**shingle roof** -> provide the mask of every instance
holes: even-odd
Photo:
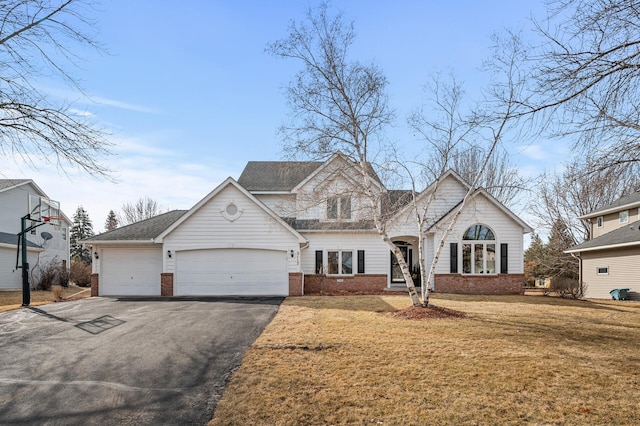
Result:
[[[640,220],[617,229],[573,247],[567,250],[567,252],[574,252],[604,249],[611,246],[626,244],[640,243]]]
[[[187,210],[173,210],[148,219],[118,228],[89,238],[83,241],[140,241],[151,240],[158,236],[172,224],[187,212]]]
[[[239,178],[237,182],[249,191],[289,191],[301,182],[308,176],[321,166],[324,162],[296,162],[274,161],[249,161]]]
[[[18,245],[18,236],[15,234],[8,233],[4,232],[0,232],[0,244]],[[27,239],[27,247],[40,248],[42,248],[40,246],[32,242]]]
[[[301,232],[313,230],[325,230],[330,231],[334,230],[367,231],[375,230],[375,226],[373,220],[365,220],[352,222],[346,221],[337,221],[335,222],[321,221],[317,219],[311,219],[303,220],[292,218],[283,218],[283,220],[296,230]]]
[[[29,179],[0,179],[0,191],[20,184],[30,181]]]
[[[591,217],[601,212],[613,209],[630,204],[640,203],[640,191],[638,191],[623,197],[608,205],[595,210],[582,217]]]

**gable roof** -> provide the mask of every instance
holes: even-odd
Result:
[[[349,158],[339,151],[334,154],[327,160],[309,174],[291,190],[294,191],[301,187],[312,179],[333,162],[339,160],[345,161],[347,165],[354,167],[359,167],[358,163],[351,161]],[[374,184],[381,188],[385,188],[379,177],[373,168],[372,164],[367,162],[365,166],[367,172],[372,179]]]
[[[629,208],[640,207],[640,191],[638,191],[623,197],[608,205],[595,210],[578,218],[585,219],[594,217],[602,215],[608,213],[612,213],[618,211],[624,210]]]
[[[189,210],[158,235],[155,237],[154,242],[161,243],[165,237],[191,216],[226,187],[231,185],[237,189],[257,206],[297,238],[300,243],[307,243],[307,239],[294,229],[285,221],[276,214],[236,181],[233,178],[229,177]]]
[[[500,202],[483,188],[477,189],[471,194],[470,198],[474,200],[477,196],[482,195],[490,202],[516,223],[523,228],[523,233],[529,233],[534,230],[518,216]],[[459,209],[463,202],[461,199],[459,202],[440,218],[433,223],[428,229],[429,230],[433,229],[437,224],[446,220],[450,217]]]
[[[592,251],[640,245],[640,220],[614,230],[578,245],[565,250],[565,253],[574,253],[586,251]]]
[[[308,176],[321,166],[323,162],[297,161],[293,162],[281,161],[250,161],[246,165],[237,182],[249,191],[256,192],[265,191],[290,191]]]
[[[0,245],[17,246],[18,242],[18,235],[4,232],[0,232]],[[27,248],[34,248],[41,249],[42,247],[32,242],[27,239]]]
[[[145,242],[151,242],[164,231],[184,215],[188,210],[173,210],[148,219],[118,228],[114,230],[102,233],[82,241],[84,243],[113,242],[127,241],[128,242],[136,241]]]

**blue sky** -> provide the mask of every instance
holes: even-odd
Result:
[[[96,232],[102,232],[108,211],[144,196],[157,200],[163,209],[188,209],[228,176],[237,178],[248,160],[282,160],[280,139],[276,131],[288,112],[282,88],[293,77],[298,65],[275,58],[263,52],[268,43],[286,36],[290,19],[301,20],[307,7],[316,3],[296,0],[245,1],[190,0],[185,2],[104,0],[96,12],[98,41],[105,46],[107,54],[87,49],[79,53],[83,60],[72,73],[80,78],[87,97],[56,81],[42,83],[54,98],[73,102],[74,108],[89,113],[110,132],[115,155],[105,161],[115,171],[113,183],[72,169],[63,174],[53,166],[32,169],[16,159],[0,159],[0,173],[9,178],[31,178],[53,198],[60,201],[64,212],[71,217],[80,204],[89,212]],[[479,67],[489,53],[490,35],[505,28],[527,29],[529,16],[543,13],[542,1],[395,1],[335,1],[333,6],[342,10],[347,18],[354,20],[358,37],[351,58],[365,62],[374,61],[388,76],[390,103],[397,113],[397,122],[386,137],[408,150],[418,142],[404,123],[407,113],[419,106],[424,97],[422,88],[431,72],[452,70],[473,98],[485,82]],[[514,142],[510,149],[524,174],[532,175],[550,166],[567,151],[565,146],[541,142],[525,146]]]

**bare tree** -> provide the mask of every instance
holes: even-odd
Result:
[[[130,224],[154,217],[162,213],[158,202],[152,198],[144,197],[139,199],[134,203],[127,203],[123,204],[121,213],[117,215],[117,221],[121,226]]]
[[[36,161],[47,161],[61,168],[69,165],[79,167],[89,172],[106,175],[109,170],[99,162],[100,158],[109,152],[109,144],[105,138],[105,133],[88,118],[86,114],[76,113],[70,104],[56,103],[38,84],[38,78],[56,76],[75,89],[79,89],[78,81],[68,71],[69,66],[74,67],[80,57],[71,49],[76,45],[98,47],[92,37],[94,22],[88,17],[91,7],[90,3],[79,0],[49,1],[45,0],[10,0],[0,3],[0,154],[7,156],[19,157],[32,164]]]
[[[531,116],[536,132],[542,127],[557,136],[575,138],[575,148],[586,155],[599,154],[589,165],[593,171],[629,164],[638,172],[640,166],[640,100],[637,95],[640,90],[640,2],[633,0],[550,0],[547,18],[533,24],[542,41],[537,45],[523,47],[523,62],[532,67],[528,78],[528,91],[519,99],[524,107],[522,113]]]
[[[381,150],[378,140],[395,115],[388,105],[386,90],[388,82],[381,70],[373,64],[366,65],[349,59],[349,50],[355,38],[353,23],[346,23],[341,13],[330,16],[328,3],[321,3],[317,9],[308,9],[305,23],[290,22],[288,36],[269,45],[267,51],[274,56],[299,61],[303,66],[287,88],[287,97],[292,113],[291,120],[280,129],[285,142],[285,151],[296,156],[300,155],[312,158],[327,158],[338,150],[359,167],[360,189],[370,204],[375,227],[387,246],[395,255],[405,278],[412,302],[416,306],[421,304],[411,277],[411,271],[399,248],[389,238],[379,211],[381,193],[376,190],[375,178],[370,167]]]

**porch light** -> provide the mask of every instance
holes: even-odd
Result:
[[[170,258],[172,257],[172,253],[171,250],[167,250],[167,257]]]
[[[99,259],[99,255],[97,251],[93,253],[95,254],[94,255],[95,259]]]
[[[294,250],[292,249],[291,248],[290,253],[291,258],[295,257],[294,256]]]

